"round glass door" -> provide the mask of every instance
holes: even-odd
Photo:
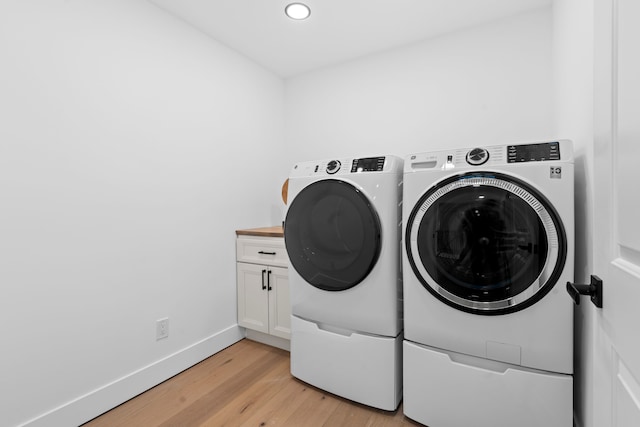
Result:
[[[357,285],[371,272],[380,254],[381,228],[378,216],[368,199],[359,189],[344,181],[330,179],[318,181],[304,188],[292,201],[286,214],[284,235],[287,252],[294,269],[310,284],[320,289],[331,291],[345,290]]]
[[[411,267],[426,289],[442,301],[458,309],[478,314],[503,314],[520,310],[529,306],[544,296],[556,283],[566,260],[566,238],[562,224],[556,212],[546,199],[525,183],[512,177],[495,173],[475,173],[450,178],[433,187],[421,197],[407,221],[406,248]]]

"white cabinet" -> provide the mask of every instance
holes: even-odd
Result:
[[[268,237],[245,235],[238,235],[236,244],[237,276],[238,322],[240,326],[266,334],[290,340],[290,316],[291,312],[289,294],[287,258],[283,237]]]

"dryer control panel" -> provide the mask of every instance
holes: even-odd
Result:
[[[397,173],[402,174],[404,162],[402,158],[392,155],[387,155],[383,156],[352,158],[333,158],[325,160],[303,162],[295,164],[290,174],[289,178],[302,177],[337,177],[363,173],[367,174],[374,173]]]
[[[380,172],[384,171],[385,161],[386,157],[382,156],[380,157],[356,158],[351,161],[350,173],[369,172]],[[340,171],[342,166],[342,160],[334,160],[329,160],[324,168],[327,174],[333,175]],[[321,169],[321,165],[316,165],[315,172]],[[345,160],[343,160],[347,164],[349,163]]]

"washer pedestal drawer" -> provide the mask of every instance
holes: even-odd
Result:
[[[530,427],[571,427],[573,423],[573,376],[535,370],[500,362],[445,351],[405,341],[403,347],[404,373],[404,396],[403,409],[406,416],[431,427],[456,427],[465,426],[484,427],[507,426]]]
[[[343,331],[328,327],[323,329],[315,323],[292,316],[291,329],[291,375],[314,386],[350,400],[380,409],[392,411],[398,407],[402,394],[401,354],[402,348],[402,333],[396,337],[375,336]]]

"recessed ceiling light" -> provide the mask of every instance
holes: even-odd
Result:
[[[309,17],[310,13],[310,9],[307,5],[300,3],[291,3],[285,7],[285,12],[288,17],[295,20],[303,20]]]

